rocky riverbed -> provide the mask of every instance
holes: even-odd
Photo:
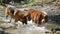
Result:
[[[8,22],[8,24],[4,22],[2,23],[1,21],[0,24],[1,31],[4,31],[4,33],[2,34],[45,34],[45,31],[50,31],[51,33],[50,29],[51,31],[51,28],[60,28],[60,24],[58,24],[60,21],[60,8],[58,6],[50,5],[44,5],[44,7],[39,6],[35,6],[25,7],[27,8],[31,8],[36,9],[40,11],[46,12],[49,16],[49,20],[48,20],[47,24],[44,24],[46,25],[42,27],[38,27],[34,25],[31,21],[27,23],[29,24],[28,25],[24,25],[24,27],[19,21],[19,24],[16,30],[16,28],[15,28],[14,24],[9,24]],[[0,20],[5,20],[4,8],[1,8],[0,6],[1,11],[0,9]],[[50,32],[49,34],[51,34]],[[3,10],[2,11],[2,9],[3,9]],[[10,17],[9,18],[10,20]],[[2,33],[3,32],[1,32],[1,33]],[[5,32],[6,32],[7,33],[5,33]]]

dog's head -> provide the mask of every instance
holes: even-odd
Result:
[[[15,10],[15,8],[13,7],[6,7],[5,12],[6,15],[13,15]]]
[[[48,15],[44,15],[42,21],[42,23],[46,23],[48,20]]]

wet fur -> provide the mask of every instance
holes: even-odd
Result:
[[[28,12],[27,16],[27,20],[31,21],[29,20],[31,20],[39,26],[39,24],[40,26],[42,22],[40,21],[43,19],[47,20],[45,22],[45,24],[48,20],[48,15],[47,15],[40,11],[33,9],[29,9]],[[44,17],[44,15],[45,15],[45,16]]]
[[[25,14],[21,11],[17,9],[13,9],[13,7],[6,7],[5,10],[6,20],[8,16],[11,16],[11,18],[15,19],[15,23],[19,21],[21,21],[24,25],[24,23],[27,24],[26,16],[23,15]],[[15,11],[16,11],[16,12],[15,13]],[[14,16],[14,14],[15,14],[15,15]],[[10,20],[10,22],[11,22],[11,21]]]

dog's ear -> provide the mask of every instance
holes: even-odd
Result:
[[[48,15],[45,15],[44,17],[45,19],[48,18]]]
[[[46,23],[48,20],[48,15],[46,15],[44,17]]]

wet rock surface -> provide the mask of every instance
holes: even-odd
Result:
[[[0,29],[0,34],[8,34],[10,33],[6,32],[1,28]]]

